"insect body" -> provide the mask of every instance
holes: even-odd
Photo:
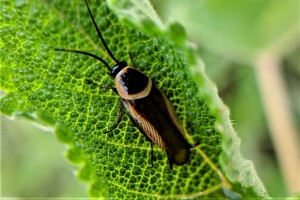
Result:
[[[132,122],[146,137],[151,143],[151,148],[153,143],[157,144],[162,149],[166,151],[170,166],[172,170],[173,163],[177,165],[182,165],[188,161],[190,156],[190,148],[191,148],[197,145],[192,145],[187,142],[183,135],[184,131],[178,120],[171,103],[168,99],[165,94],[160,91],[154,84],[150,78],[136,68],[128,66],[125,61],[118,61],[113,55],[106,44],[99,29],[98,28],[86,0],[85,1],[88,11],[99,37],[110,56],[116,63],[112,68],[101,58],[93,54],[86,52],[76,50],[62,49],[58,48],[57,51],[64,51],[84,54],[95,58],[102,62],[106,66],[109,71],[109,75],[115,78],[116,88],[110,88],[121,97],[121,101],[118,121],[113,129],[116,128],[121,120],[123,108],[125,107],[129,114]],[[152,151],[152,161],[153,159],[153,149]]]

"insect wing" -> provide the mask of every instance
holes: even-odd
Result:
[[[126,108],[129,112],[134,125],[138,127],[146,136],[149,139],[158,145],[167,152],[171,168],[173,162],[178,165],[181,165],[187,162],[189,158],[190,150],[191,146],[186,140],[183,136],[183,130],[177,118],[173,108],[166,96],[153,85],[150,94],[146,97],[141,99],[133,100],[122,100]]]

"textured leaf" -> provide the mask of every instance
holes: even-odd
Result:
[[[267,196],[265,191],[250,162],[242,159],[239,153],[239,141],[231,127],[227,110],[219,99],[214,87],[203,72],[203,66],[187,46],[183,28],[175,23],[166,27],[155,18],[152,11],[145,1],[131,1],[109,2],[114,13],[109,9],[104,1],[91,1],[90,6],[99,27],[106,41],[116,58],[127,61],[150,76],[161,90],[165,92],[173,104],[186,131],[186,136],[190,143],[200,142],[200,146],[191,150],[191,158],[187,164],[170,169],[166,155],[160,148],[154,146],[154,164],[152,168],[150,156],[151,148],[145,137],[131,124],[128,115],[124,116],[118,128],[107,134],[103,134],[116,124],[120,97],[112,92],[87,83],[85,79],[92,79],[100,85],[114,86],[114,81],[107,74],[106,68],[98,61],[87,56],[53,51],[57,47],[87,51],[98,55],[112,65],[115,64],[105,51],[92,25],[83,1],[5,1],[1,1],[0,36],[1,58],[1,89],[6,93],[0,104],[1,112],[7,115],[24,117],[40,124],[54,127],[58,139],[69,146],[67,157],[73,162],[83,165],[77,176],[91,184],[90,192],[93,197],[110,197],[122,199],[139,198],[195,198],[203,196],[236,198],[240,196]],[[118,17],[125,20],[121,22]]]

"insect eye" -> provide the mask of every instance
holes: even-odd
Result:
[[[112,69],[109,75],[110,75],[114,77],[124,68],[128,65],[127,64],[125,61],[120,61],[122,62],[117,63]]]
[[[127,62],[123,61],[120,62],[116,64],[120,66],[119,67],[123,68],[122,69],[126,67],[127,67]]]

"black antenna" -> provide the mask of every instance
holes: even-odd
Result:
[[[82,54],[90,56],[100,61],[106,66],[109,71],[113,70],[109,67],[109,66],[107,62],[101,58],[93,54],[87,52],[75,50],[65,49],[59,48],[55,48],[56,51],[60,51],[71,52]]]
[[[109,54],[112,59],[117,63],[119,63],[119,61],[114,57],[112,53],[109,49],[99,29],[98,28],[93,16],[88,5],[87,0],[85,0],[85,3],[87,7],[88,11],[93,23],[96,30],[106,50]]]

